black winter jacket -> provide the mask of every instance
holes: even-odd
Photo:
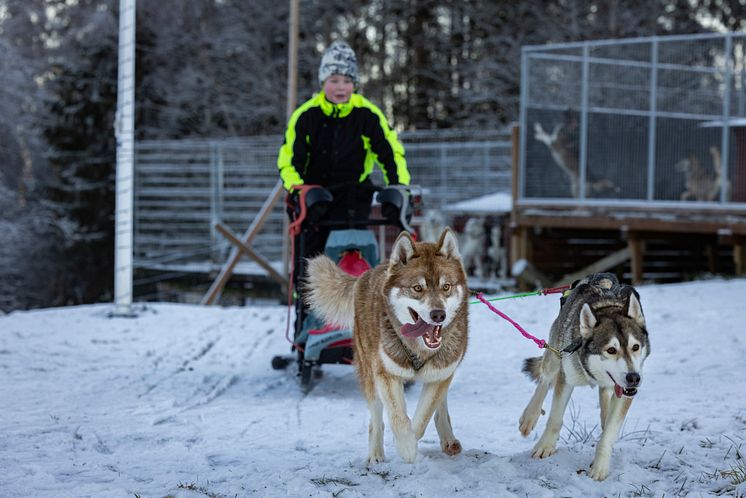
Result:
[[[316,184],[324,186],[366,181],[376,163],[382,170],[387,185],[408,185],[410,180],[402,145],[398,140],[396,132],[390,128],[381,110],[359,94],[352,94],[349,102],[342,104],[333,104],[320,92],[299,107],[290,118],[284,141],[279,153],[277,163],[284,186],[289,190],[295,185],[306,184]]]

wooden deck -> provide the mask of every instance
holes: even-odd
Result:
[[[555,282],[573,280],[593,271],[615,271],[626,275],[634,284],[646,281],[682,281],[704,274],[746,275],[746,215],[728,215],[689,210],[679,213],[651,208],[646,212],[621,212],[610,208],[600,209],[538,209],[515,207],[511,221],[511,262],[524,259],[532,263],[537,270]]]

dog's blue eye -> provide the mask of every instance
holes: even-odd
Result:
[[[421,285],[417,284],[412,287],[415,292],[422,292],[423,288]]]
[[[613,347],[611,347],[607,349],[607,353],[611,355],[615,355],[617,353],[617,349]]]

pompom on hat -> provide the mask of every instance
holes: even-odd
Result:
[[[324,52],[322,56],[318,74],[319,85],[322,86],[328,77],[334,74],[338,74],[350,77],[356,85],[358,78],[357,60],[354,52],[347,43],[340,41],[336,41],[329,46]]]

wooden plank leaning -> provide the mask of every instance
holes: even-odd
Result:
[[[631,259],[632,253],[630,247],[625,247],[598,260],[578,271],[570,274],[565,275],[562,279],[554,283],[555,286],[572,283],[576,280],[581,279],[590,274],[608,271],[622,263]]]
[[[215,228],[240,250],[250,257],[262,267],[269,275],[273,279],[283,286],[287,284],[287,279],[274,269],[267,260],[253,250],[254,249],[245,243],[225,225],[219,222],[215,222]]]
[[[279,281],[283,286],[287,286],[287,280],[278,273],[260,256],[249,247],[251,243],[258,233],[276,203],[284,193],[282,182],[278,181],[250,226],[240,240],[221,223],[216,223],[215,228],[230,240],[231,239],[221,228],[228,231],[236,240],[227,261],[202,299],[200,305],[212,305],[218,300],[242,254],[245,253],[266,270],[272,278]]]

